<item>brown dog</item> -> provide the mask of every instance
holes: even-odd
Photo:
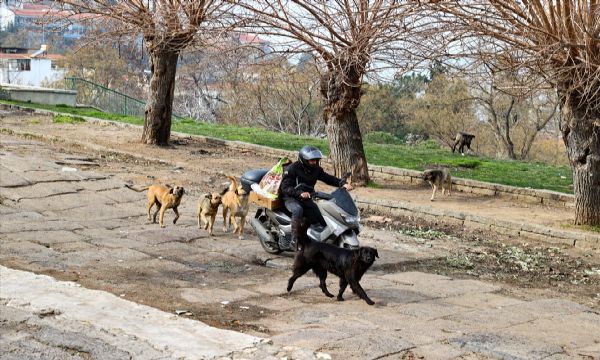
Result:
[[[333,245],[313,241],[302,235],[301,245],[300,250],[296,253],[293,265],[293,274],[288,281],[287,291],[290,292],[295,281],[311,269],[320,278],[320,284],[319,286],[324,294],[329,297],[335,296],[329,292],[326,286],[327,273],[330,272],[336,275],[340,278],[340,288],[337,297],[338,302],[344,300],[342,295],[349,284],[353,292],[370,305],[374,304],[359,283],[364,274],[379,256],[376,249],[369,247],[362,247],[353,250],[343,249]]]
[[[445,168],[435,169],[425,170],[423,173],[423,179],[429,183],[433,189],[432,194],[430,201],[434,201],[434,197],[437,189],[441,186],[443,195],[447,192],[448,197],[451,195],[452,183],[451,175],[449,170]]]
[[[231,182],[229,188],[225,190],[221,193],[222,197],[223,211],[223,231],[227,232],[233,222],[233,233],[239,233],[239,238],[243,238],[243,232],[249,207],[248,202],[248,194],[240,184],[238,187],[238,183],[235,177],[230,175],[225,175]],[[236,217],[239,218],[239,226],[236,220]],[[229,219],[229,223],[227,223],[227,218]]]
[[[221,195],[217,193],[208,193],[201,196],[198,202],[197,214],[198,222],[198,228],[202,227],[201,223],[204,223],[204,230],[208,229],[210,237],[213,235],[213,228],[217,213],[218,213],[218,208],[222,201]]]
[[[164,221],[164,214],[167,209],[172,208],[176,215],[173,221],[175,225],[179,217],[178,209],[177,209],[185,192],[183,187],[178,186],[170,187],[171,186],[154,185],[148,186],[141,189],[137,189],[129,185],[124,186],[137,192],[148,190],[147,195],[147,210],[148,220],[156,224],[156,217],[160,212],[159,223],[161,228],[165,228]],[[156,204],[157,208],[152,218],[150,215],[150,209]]]

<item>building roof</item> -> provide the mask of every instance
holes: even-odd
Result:
[[[66,11],[60,11],[56,9],[51,8],[50,6],[44,5],[26,4],[28,5],[23,5],[23,8],[12,8],[11,11],[13,11],[16,17],[21,17],[40,18],[48,16],[53,17],[68,18],[73,20],[84,19],[93,15],[89,14],[78,14]]]
[[[0,53],[0,59],[4,59],[8,60],[15,59],[32,59],[31,54],[12,54]],[[63,59],[64,57],[63,55],[55,54],[46,54],[48,55],[38,56],[34,58],[37,59],[45,59],[54,60]]]
[[[243,33],[239,35],[239,40],[241,43],[250,44],[264,44],[269,42],[258,37],[258,35],[254,34],[247,33]]]

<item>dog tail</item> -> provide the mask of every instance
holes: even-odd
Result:
[[[225,175],[231,182],[229,186],[228,191],[237,191],[238,186],[237,181],[235,177],[231,175]]]
[[[137,189],[130,185],[127,184],[123,185],[127,188],[137,192],[142,192],[149,189],[150,185],[140,189]]]

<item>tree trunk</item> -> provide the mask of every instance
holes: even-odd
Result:
[[[146,106],[142,142],[146,144],[161,145],[168,145],[170,137],[172,109],[173,105],[176,69],[179,52],[168,49],[153,50],[150,55],[151,59],[151,67],[152,75],[150,83],[150,89]]]
[[[562,105],[563,118],[564,122],[562,132],[573,173],[575,200],[575,225],[600,225],[600,114],[598,110],[587,109],[580,103],[578,98],[567,95]],[[588,103],[593,102],[588,99]]]
[[[330,153],[329,157],[332,160],[335,174],[339,177],[348,171],[352,172],[352,182],[356,185],[367,185],[369,178],[368,167],[364,151],[362,139],[355,110],[353,109],[345,113],[330,117],[327,121],[327,132],[329,143]]]
[[[337,71],[330,71],[321,78],[321,92],[324,103],[323,117],[325,122],[330,150],[329,156],[333,164],[335,176],[341,177],[345,172],[351,172],[353,184],[361,186],[369,182],[368,166],[363,146],[362,138],[356,113],[356,109],[360,102],[361,93],[360,82],[360,72],[350,67],[342,74]]]

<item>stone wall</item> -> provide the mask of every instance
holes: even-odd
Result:
[[[8,85],[2,85],[3,91],[7,94],[8,100],[51,105],[61,105],[76,106],[76,97],[77,91],[45,88],[31,87]]]

